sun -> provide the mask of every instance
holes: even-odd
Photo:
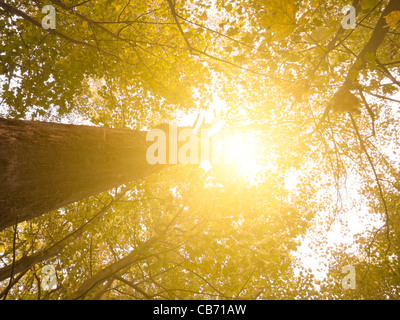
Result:
[[[229,175],[238,177],[250,184],[255,185],[261,182],[261,174],[265,169],[261,155],[263,154],[264,149],[260,147],[258,138],[259,132],[256,130],[236,128],[234,129],[227,128],[224,118],[215,119],[214,116],[223,114],[226,110],[228,105],[215,94],[213,102],[210,105],[208,110],[203,111],[205,123],[213,123],[212,127],[206,131],[206,136],[212,139],[213,151],[212,155],[209,155],[209,159],[201,161],[200,168],[209,171],[215,165],[225,164],[229,169]],[[198,111],[193,113],[179,117],[178,125],[183,126],[192,125],[198,115]],[[204,133],[198,132],[199,136]]]
[[[231,130],[224,129],[213,138],[213,150],[217,151],[213,155],[211,163],[207,161],[202,162],[201,167],[206,170],[210,169],[214,165],[222,165],[229,169],[226,174],[240,178],[248,183],[252,185],[258,184],[260,181],[260,175],[264,169],[260,160],[260,152],[255,133],[253,132],[239,129]]]
[[[258,160],[258,153],[259,151],[256,144],[254,134],[247,132],[242,132],[239,130],[235,130],[235,132],[227,138],[224,144],[224,155],[230,159],[230,161],[237,172],[237,175],[241,177],[246,179],[251,184],[256,184],[257,180],[257,176],[262,169],[262,167]]]

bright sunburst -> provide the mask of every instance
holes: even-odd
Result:
[[[258,149],[254,138],[254,134],[246,132],[235,132],[227,138],[224,142],[224,152],[225,157],[229,159],[232,164],[237,171],[237,175],[247,180],[251,184],[257,184],[257,175],[261,172],[262,168],[261,164],[257,161],[258,155]]]
[[[211,164],[208,160],[201,163],[201,167],[206,170],[210,169],[214,165],[222,164],[227,169],[226,174],[233,177],[237,177],[244,180],[248,183],[254,185],[260,181],[260,175],[264,169],[260,160],[260,153],[254,132],[249,132],[241,130],[226,130],[216,135],[218,136],[213,138],[213,149],[217,154],[213,154]]]

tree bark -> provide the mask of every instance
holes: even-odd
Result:
[[[125,183],[146,177],[166,166],[158,165],[149,165],[146,159],[146,132],[52,123],[15,120],[0,119],[0,231],[16,223],[34,218],[46,212],[57,209],[70,203],[107,190]]]

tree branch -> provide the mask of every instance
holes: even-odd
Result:
[[[344,81],[340,88],[337,91],[334,96],[340,92],[346,90],[354,89],[354,83],[359,73],[366,65],[367,59],[367,55],[375,55],[377,50],[383,41],[385,37],[389,30],[387,26],[385,17],[392,11],[400,10],[400,1],[396,0],[390,0],[389,4],[386,7],[381,14],[369,40],[359,54],[350,68]],[[334,109],[333,98],[327,105],[321,118],[318,125],[320,125],[324,122],[330,111]]]
[[[171,0],[167,0],[169,7],[171,11],[173,17],[178,28],[178,29],[182,36],[189,50],[189,52],[192,52],[192,48],[193,49],[190,43],[186,37],[183,31],[180,23],[178,19],[176,14],[174,5]]]
[[[3,300],[5,300],[7,296],[9,291],[11,288],[13,284],[13,279],[15,271],[16,245],[16,238],[18,230],[17,225],[18,227],[18,223],[17,222],[14,226],[13,241],[13,257],[12,261],[10,278],[9,283],[5,291],[3,298]]]
[[[70,42],[73,43],[84,46],[96,49],[103,53],[116,59],[120,61],[122,61],[118,56],[105,50],[101,48],[96,45],[80,40],[73,38],[62,33],[54,29],[48,29],[47,32],[53,34]],[[0,6],[8,12],[13,14],[19,16],[37,27],[41,28],[42,30],[42,26],[40,22],[39,22],[29,15],[18,9],[7,4],[3,1],[0,0]]]
[[[12,265],[7,266],[0,269],[0,281],[4,280],[10,277],[10,272],[13,267],[16,273],[23,273],[30,269],[33,266],[56,255],[62,251],[68,244],[77,239],[82,235],[89,225],[93,224],[100,220],[103,215],[111,208],[115,201],[120,200],[127,190],[125,188],[121,193],[116,196],[110,203],[105,206],[88,221],[59,241],[50,247],[44,250],[38,252],[30,256],[23,257]]]
[[[146,298],[148,299],[152,299],[152,296],[149,295],[144,291],[136,285],[125,279],[121,276],[116,275],[112,276],[117,280],[127,285],[135,290],[141,294]]]
[[[383,190],[380,183],[380,180],[377,173],[373,162],[366,148],[363,140],[359,131],[356,123],[352,115],[350,113],[349,115],[352,123],[356,133],[356,135],[360,143],[360,145],[362,149],[366,155],[369,163],[370,163],[378,188],[380,197],[384,208],[385,217],[386,221],[386,236],[388,241],[388,245],[385,256],[385,261],[387,258],[387,254],[390,248],[390,219],[387,204],[385,198],[383,194]]]

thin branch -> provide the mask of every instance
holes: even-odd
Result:
[[[42,300],[40,299],[41,295],[41,283],[39,278],[36,272],[36,271],[35,269],[34,276],[37,282],[37,300]]]
[[[75,9],[75,8],[84,4],[88,2],[90,2],[90,0],[85,0],[87,1],[82,2],[71,7],[71,9]]]
[[[370,92],[365,92],[368,94],[376,97],[379,98],[390,101],[398,103],[400,103],[400,100],[398,100],[384,96]]]
[[[178,29],[182,36],[186,44],[188,49],[189,49],[189,52],[192,52],[192,48],[193,49],[190,43],[186,37],[183,31],[180,23],[176,14],[174,5],[171,0],[167,0],[169,7],[171,11],[173,17],[178,28]]]
[[[255,267],[252,272],[251,272],[249,276],[240,289],[237,294],[236,297],[237,298],[239,297],[241,293],[244,289],[247,284],[250,280],[254,273],[256,269]]]
[[[25,272],[31,268],[31,267],[40,262],[48,259],[54,256],[64,249],[68,244],[77,239],[82,235],[89,225],[92,225],[101,219],[101,218],[112,206],[114,202],[119,200],[125,193],[128,189],[124,189],[123,191],[112,200],[91,218],[87,222],[83,224],[77,229],[66,236],[61,240],[57,242],[48,248],[38,252],[30,256],[23,257],[11,266],[7,266],[0,269],[0,281],[8,278],[10,273],[10,269],[14,268],[17,273],[21,272]]]
[[[358,127],[351,113],[349,113],[349,115],[362,149],[366,155],[369,163],[370,163],[378,188],[380,197],[384,208],[385,217],[386,221],[386,235],[388,242],[388,246],[386,250],[385,259],[387,259],[387,254],[390,248],[390,219],[387,205],[386,200],[383,194],[383,190],[377,173],[373,162],[366,148],[363,140],[358,129]]]
[[[11,271],[9,283],[6,290],[4,295],[3,300],[5,300],[8,294],[8,293],[12,286],[13,282],[14,273],[15,269],[15,265],[16,247],[16,239],[18,228],[17,230],[18,223],[16,222],[14,226],[13,243],[13,255]]]
[[[376,61],[379,67],[383,70],[382,72],[394,83],[399,86],[400,86],[400,82],[396,79],[386,67],[386,66],[381,63],[377,58]]]
[[[237,40],[231,37],[220,32],[210,28],[198,23],[194,22],[183,17],[177,13],[176,12],[176,16],[180,18],[182,20],[190,24],[192,24],[203,29],[216,34],[227,39],[231,41],[250,48],[260,52],[266,53],[270,53],[269,52],[255,47],[255,46],[248,43]]]
[[[113,277],[119,281],[127,285],[135,290],[141,294],[147,299],[152,299],[152,296],[149,295],[139,287],[135,284],[134,284],[127,280],[122,277],[123,276],[114,275]]]
[[[26,271],[19,273],[18,276],[13,279],[11,286],[11,288],[17,283],[18,283],[21,278],[26,274],[27,270]],[[4,291],[0,293],[0,299],[1,299],[5,296],[9,289],[9,286],[7,286],[5,290],[2,290]]]
[[[370,116],[372,124],[372,135],[375,136],[375,115],[373,111],[370,107],[363,93],[362,89],[359,89],[359,93]]]
[[[53,34],[70,42],[76,44],[96,49],[103,53],[116,59],[120,61],[122,60],[119,57],[114,54],[107,51],[91,43],[76,39],[66,35],[54,29],[47,29],[46,31],[49,33]],[[41,23],[29,15],[20,10],[16,8],[11,6],[3,1],[0,0],[0,6],[4,9],[13,14],[19,16],[37,27],[41,29],[42,29],[42,27]]]
[[[92,300],[100,300],[103,295],[109,290],[115,279],[113,278],[112,278],[108,280],[101,289],[96,292],[96,293],[92,298]]]
[[[385,8],[382,12],[378,20],[369,40],[359,54],[350,68],[344,81],[341,86],[336,93],[344,90],[348,90],[354,87],[354,81],[357,77],[360,71],[365,67],[367,62],[366,58],[368,54],[376,54],[377,50],[383,41],[389,29],[386,26],[386,21],[385,16],[393,11],[400,10],[400,1],[396,0],[390,0],[389,4]],[[318,125],[321,125],[325,120],[330,111],[334,108],[333,101],[331,100],[326,107],[320,120]],[[338,46],[339,44],[335,45]]]

